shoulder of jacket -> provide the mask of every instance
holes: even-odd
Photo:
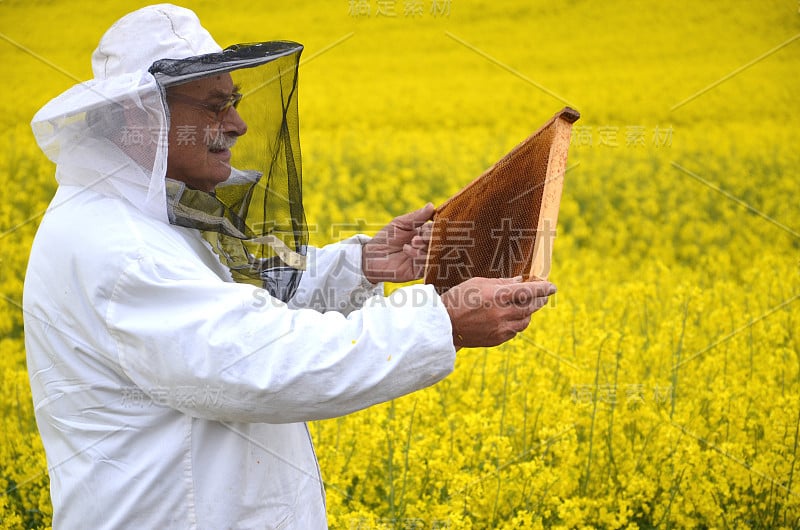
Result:
[[[149,255],[153,257],[190,254],[197,250],[201,238],[198,231],[172,225],[151,217],[129,204],[123,199],[107,197],[86,191],[67,201],[52,205],[42,220],[37,236],[36,246],[44,247],[44,254],[63,260],[97,263],[122,262],[138,260]]]

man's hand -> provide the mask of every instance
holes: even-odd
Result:
[[[556,292],[555,285],[545,281],[522,282],[520,278],[510,279],[492,279],[479,277],[470,279],[452,288],[443,294],[441,298],[450,316],[453,332],[453,342],[456,347],[485,347],[498,345],[509,340],[529,326],[532,313],[543,307],[548,302],[548,297]]]
[[[433,224],[428,222],[433,216],[435,208],[429,203],[423,208],[397,217],[377,233],[374,238],[365,244],[362,251],[362,269],[365,276],[372,284],[383,281],[404,282],[420,278],[423,273]]]

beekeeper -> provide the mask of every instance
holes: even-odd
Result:
[[[439,296],[429,285],[406,286],[385,299],[380,280],[407,281],[419,277],[427,246],[432,205],[397,218],[373,239],[361,236],[319,249],[310,247],[302,205],[300,153],[297,124],[297,74],[301,45],[283,41],[233,46],[222,50],[190,10],[164,4],[147,7],[123,17],[105,33],[92,57],[94,77],[53,99],[34,116],[32,127],[41,148],[56,164],[57,192],[34,240],[24,288],[25,338],[35,411],[49,466],[54,528],[300,528],[326,528],[325,494],[306,421],[343,415],[430,386],[452,372],[457,347],[498,345],[522,330],[555,289],[549,283],[472,279]]]

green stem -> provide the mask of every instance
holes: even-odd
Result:
[[[605,336],[598,349],[594,387],[594,392],[593,407],[590,427],[589,446],[585,473],[583,482],[581,486],[581,496],[585,496],[591,476],[591,467],[593,452],[593,437],[596,415],[598,399],[597,398],[599,381],[600,363],[603,346],[608,338],[608,335]]]
[[[415,412],[417,402],[414,401],[409,422],[409,424],[406,442],[404,449],[404,466],[402,484],[400,499],[401,507],[400,514],[401,518],[405,513],[405,509],[406,505],[405,501],[405,497],[407,478],[409,467],[409,456]]]

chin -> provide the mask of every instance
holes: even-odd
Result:
[[[214,175],[213,177],[203,181],[202,183],[204,184],[203,188],[210,192],[214,190],[217,186],[227,181],[230,176],[230,170],[226,174],[222,175]]]

